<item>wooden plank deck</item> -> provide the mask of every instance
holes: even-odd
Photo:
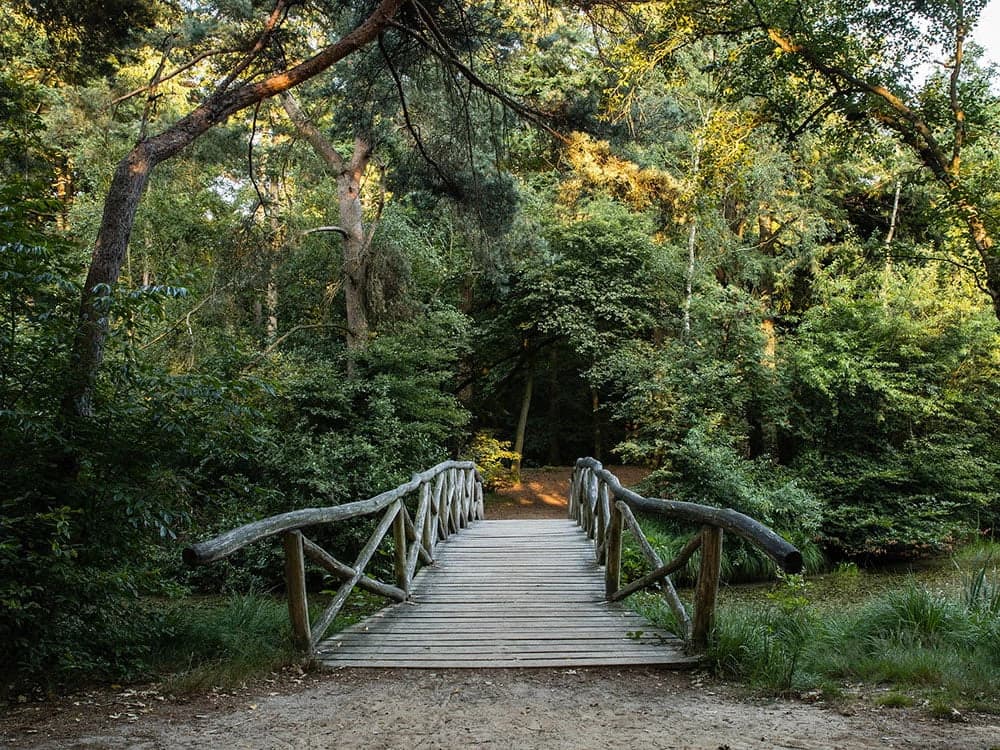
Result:
[[[320,643],[316,657],[327,667],[532,667],[654,664],[680,668],[697,662],[685,653],[680,639],[655,627],[625,607],[605,601],[603,571],[595,562],[592,543],[572,520],[477,521],[436,548],[436,563],[422,570],[413,581],[411,600],[388,608]]]

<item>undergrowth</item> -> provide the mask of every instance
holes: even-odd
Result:
[[[760,600],[752,603],[722,603],[707,656],[715,672],[766,693],[781,694],[820,690],[835,697],[846,684],[862,684],[890,691],[879,703],[886,706],[922,703],[934,711],[955,707],[1000,713],[1000,578],[996,558],[989,556],[961,574],[961,586],[951,590],[934,590],[913,580],[898,588],[879,591],[860,603],[824,607],[823,603],[809,601],[808,586],[799,575],[786,577]],[[648,601],[639,608],[668,627],[673,623],[665,607],[651,606]]]
[[[154,666],[158,674],[167,675],[164,681],[166,689],[175,693],[199,692],[214,687],[228,688],[277,671],[289,665],[301,662],[303,657],[292,646],[287,605],[282,599],[262,594],[243,594],[226,598],[184,599],[167,603],[165,638]],[[355,591],[329,630],[331,634],[374,612],[382,605],[382,600],[361,591]],[[310,602],[311,619],[315,620],[322,609],[322,597],[313,597],[316,601]]]

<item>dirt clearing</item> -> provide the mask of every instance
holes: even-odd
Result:
[[[74,731],[72,714],[35,716],[35,721],[15,726],[7,716],[8,731],[0,740],[18,748],[134,748],[144,750],[176,748],[239,748],[250,750],[277,748],[385,749],[546,748],[573,750],[617,748],[696,748],[700,749],[783,748],[830,750],[841,748],[989,749],[1000,745],[1000,727],[995,716],[964,716],[965,723],[931,720],[912,709],[875,708],[861,704],[836,707],[793,701],[747,701],[733,688],[702,675],[643,668],[633,669],[519,670],[348,670],[308,677],[294,693],[245,692],[220,705],[166,703],[132,721],[89,716],[85,729]]]
[[[493,520],[502,520],[544,518],[567,518],[568,492],[573,469],[569,467],[544,467],[522,470],[520,483],[491,494],[486,500],[486,518]],[[625,487],[630,487],[642,480],[650,472],[646,469],[632,466],[607,466],[608,470],[617,476]]]

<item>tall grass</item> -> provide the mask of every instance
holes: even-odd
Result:
[[[171,675],[167,680],[168,689],[177,692],[194,692],[217,686],[230,687],[262,674],[277,670],[295,661],[297,657],[291,642],[287,608],[283,601],[257,594],[233,595],[226,600],[185,600],[170,607],[166,617],[166,636],[159,653],[157,666],[160,671]]]
[[[913,580],[899,588],[877,591],[861,603],[831,607],[809,601],[800,578],[793,576],[753,603],[730,603],[721,605],[707,658],[716,672],[765,692],[780,694],[820,689],[836,694],[845,683],[863,683],[893,690],[893,704],[905,705],[904,695],[925,700],[933,706],[950,706],[1000,712],[1000,578],[990,558],[965,575],[965,585],[947,593],[931,589]],[[648,602],[638,605],[645,614],[670,626],[670,617]]]
[[[287,606],[284,600],[263,594],[251,593],[224,598],[182,599],[166,603],[163,616],[161,641],[154,667],[159,673],[167,675],[165,687],[174,692],[198,692],[213,687],[231,687],[302,661],[302,655],[293,648]],[[378,597],[356,589],[328,631],[330,635],[384,606],[384,601]],[[324,606],[323,597],[331,592],[323,592],[310,600],[311,620],[315,620]]]

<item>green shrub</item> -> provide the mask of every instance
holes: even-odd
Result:
[[[741,458],[732,446],[711,439],[705,429],[695,427],[680,445],[670,452],[669,467],[654,472],[642,483],[644,494],[670,496],[681,500],[737,510],[770,527],[802,551],[807,572],[815,572],[823,567],[824,559],[817,541],[824,511],[821,503],[783,468],[763,459],[751,462]],[[728,581],[766,580],[776,576],[776,566],[758,548],[732,535],[726,535],[722,577]],[[657,530],[661,556],[666,560],[671,559],[687,541],[694,530],[652,519],[643,519],[643,523]],[[680,580],[693,580],[696,576],[696,560],[692,560]]]
[[[483,479],[484,489],[493,491],[517,484],[521,477],[517,476],[516,467],[521,455],[511,449],[511,441],[501,441],[488,432],[479,431],[474,435],[469,449],[472,459],[476,464]]]

